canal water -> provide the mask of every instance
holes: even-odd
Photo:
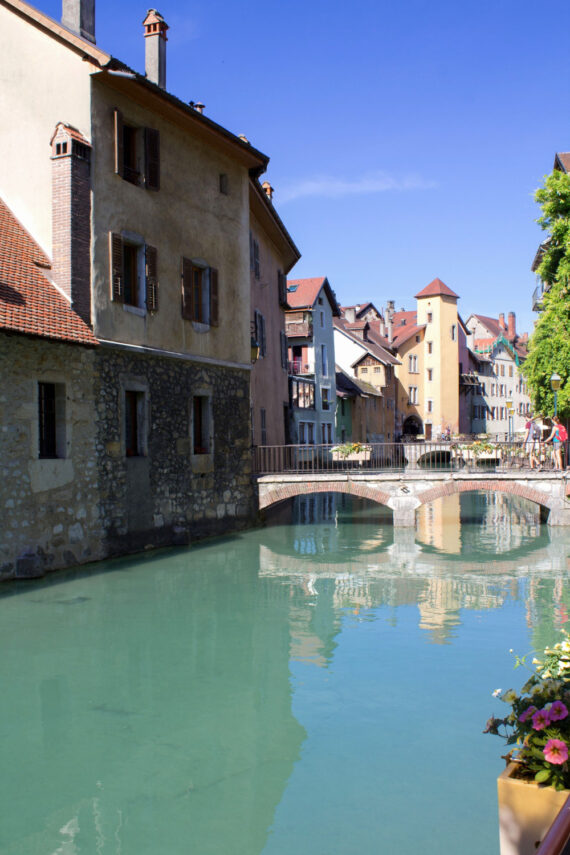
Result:
[[[525,676],[513,670],[511,648],[520,654],[554,641],[568,620],[570,534],[542,526],[536,505],[498,494],[462,494],[420,509],[416,532],[394,531],[382,507],[329,494],[299,498],[275,511],[264,528],[194,546],[85,568],[32,583],[5,586],[0,593],[0,805],[0,854],[5,855],[410,855],[493,855],[497,854],[496,777],[502,768],[503,741],[482,733],[487,717],[506,708],[491,696],[494,689],[520,685]]]

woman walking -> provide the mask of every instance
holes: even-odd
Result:
[[[554,468],[559,471],[563,469],[562,462],[562,438],[560,434],[561,425],[560,420],[557,416],[554,416],[552,429],[550,434],[545,441],[546,444],[552,442],[554,455]]]

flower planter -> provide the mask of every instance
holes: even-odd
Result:
[[[361,463],[371,460],[371,449],[358,452],[352,452],[347,455],[343,454],[339,451],[332,451],[332,459],[335,461],[355,461]]]
[[[539,844],[544,838],[556,817],[570,795],[570,790],[557,791],[552,787],[513,777],[517,764],[511,762],[498,779],[498,794],[500,855],[535,855]]]

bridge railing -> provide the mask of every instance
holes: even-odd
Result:
[[[357,472],[422,471],[453,471],[496,472],[529,469],[529,449],[522,441],[504,442],[465,442],[440,441],[434,442],[382,443],[362,443],[351,451],[347,445],[308,444],[254,447],[253,471],[258,475],[283,473],[322,474],[351,471]],[[554,469],[555,465],[552,445],[534,442],[534,454],[542,469]],[[564,449],[562,464],[566,465],[568,449]]]

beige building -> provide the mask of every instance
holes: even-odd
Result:
[[[285,444],[289,440],[290,420],[288,374],[288,346],[285,328],[285,311],[287,307],[287,275],[301,256],[272,203],[273,189],[267,181],[261,186],[257,179],[250,179],[249,189],[250,221],[251,330],[254,362],[252,367],[250,396],[253,445],[272,446]]]
[[[99,513],[105,527],[99,539],[104,556],[171,543],[184,543],[206,533],[246,524],[253,516],[249,398],[251,360],[249,236],[251,183],[265,170],[268,158],[203,114],[203,105],[190,105],[166,92],[166,21],[154,10],[149,11],[140,34],[141,58],[144,50],[146,75],[135,72],[95,45],[95,0],[64,0],[64,22],[58,23],[22,0],[1,0],[0,30],[2,34],[0,108],[4,117],[0,139],[0,196],[44,252],[46,275],[100,344],[93,358],[94,419]],[[56,480],[42,482],[43,504],[60,508]],[[55,469],[69,469],[70,448],[53,449]],[[271,241],[278,227],[270,212],[260,213],[261,225]],[[84,556],[90,533],[83,527],[84,541],[68,553]],[[64,521],[54,520],[59,539],[70,535]],[[37,520],[30,519],[31,542]],[[33,400],[27,414],[34,423]]]

